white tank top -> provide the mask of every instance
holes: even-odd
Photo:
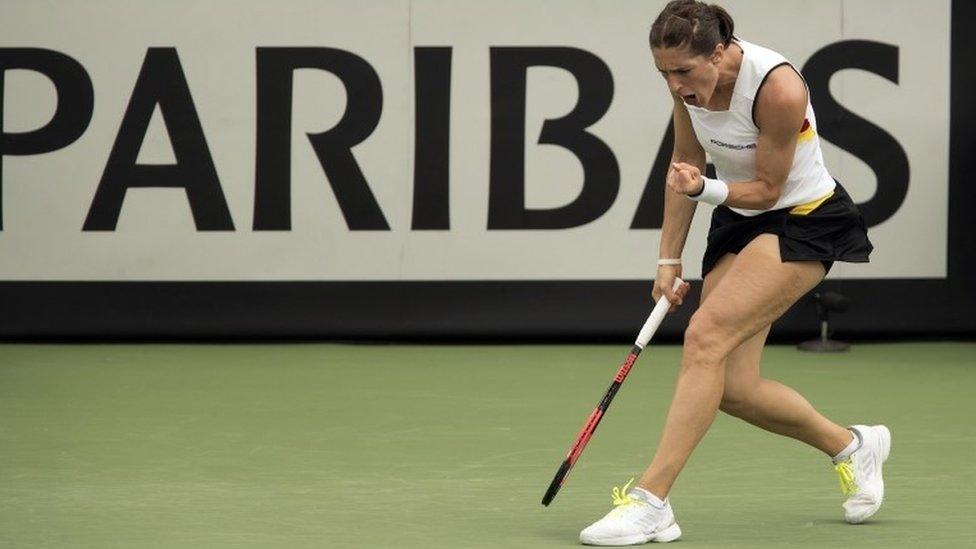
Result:
[[[771,70],[788,62],[783,56],[769,49],[741,40],[736,40],[743,51],[741,66],[734,87],[728,111],[713,111],[686,104],[697,138],[715,166],[718,178],[728,183],[756,180],[756,152],[759,130],[753,118],[754,102],[760,87]],[[816,128],[816,118],[808,97],[805,120],[799,136],[792,165],[778,201],[770,210],[788,208],[815,201],[831,193],[836,184],[825,167]],[[753,216],[769,210],[730,208],[743,215]]]

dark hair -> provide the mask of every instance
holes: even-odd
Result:
[[[733,39],[734,23],[730,15],[720,6],[693,0],[673,0],[666,5],[651,27],[649,40],[652,48],[680,48],[688,46],[694,55],[710,55],[718,42],[728,47]]]

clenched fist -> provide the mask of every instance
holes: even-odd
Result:
[[[702,193],[704,182],[698,167],[682,162],[672,163],[671,169],[668,174],[666,183],[669,188],[676,193],[684,195],[696,195]]]

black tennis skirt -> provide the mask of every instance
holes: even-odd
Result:
[[[821,261],[828,272],[834,261],[861,263],[868,262],[873,246],[869,240],[863,218],[844,188],[838,182],[832,196],[811,209],[809,205],[770,211],[754,216],[743,216],[724,206],[717,206],[713,212],[702,267],[702,276],[707,275],[725,254],[737,254],[759,234],[770,233],[778,236],[782,261]]]

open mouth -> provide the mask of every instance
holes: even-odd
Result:
[[[693,94],[687,94],[682,96],[682,97],[685,102],[685,103],[690,104],[697,105],[697,97],[696,95],[692,93]]]

